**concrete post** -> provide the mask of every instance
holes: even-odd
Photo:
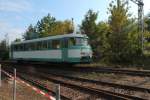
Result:
[[[56,87],[56,100],[61,100],[60,97],[60,84],[57,84]]]
[[[16,69],[14,69],[14,75],[13,86],[14,84],[13,89],[13,100],[16,100]]]

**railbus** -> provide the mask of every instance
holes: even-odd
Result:
[[[13,42],[10,47],[10,59],[18,61],[39,61],[50,62],[63,63],[61,62],[68,63],[90,63],[92,60],[92,51],[91,47],[88,42],[88,38],[86,35],[80,34],[65,34],[63,35],[49,36],[47,37],[35,39],[22,41],[20,42]]]

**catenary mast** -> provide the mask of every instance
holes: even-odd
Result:
[[[144,35],[143,37],[144,31],[144,11],[143,7],[144,5],[143,0],[131,0],[132,2],[138,5],[138,29],[140,36],[139,34],[140,41],[141,42],[139,42],[143,53],[144,43]]]

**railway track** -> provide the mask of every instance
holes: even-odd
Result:
[[[42,67],[46,69],[49,68],[54,69],[60,71],[58,70],[65,71],[72,71],[76,72],[89,73],[93,72],[98,73],[110,73],[119,74],[123,74],[135,76],[148,77],[150,77],[150,71],[146,71],[132,70],[123,69],[115,68],[108,68],[104,67],[104,68],[98,66],[92,67],[73,67],[61,65],[62,66],[53,64],[51,65],[52,64],[38,63],[29,63],[19,64],[15,62],[8,62],[10,61],[4,62],[0,61],[0,63],[12,65],[16,64],[14,65],[25,66],[35,66],[35,68],[41,68],[39,67],[44,66]]]
[[[47,74],[55,76],[60,77],[66,78],[70,80],[74,80],[84,82],[92,83],[105,86],[113,87],[127,90],[138,91],[148,93],[150,93],[150,89],[146,88],[133,86],[127,85],[123,85],[115,83],[108,82],[95,80],[92,80],[84,78],[77,77],[65,75],[52,73],[47,73]]]
[[[40,72],[41,73],[43,73],[47,75],[42,75],[38,73],[39,75],[37,76],[43,79],[51,81],[55,83],[59,83],[60,84],[61,82],[61,85],[70,87],[76,89],[81,90],[81,86],[79,84],[79,87],[74,86],[65,84],[64,81],[59,80],[54,78],[48,77],[49,74],[49,76],[53,75],[51,76],[66,78],[70,80],[80,81],[85,82],[92,83],[104,86],[112,87],[126,90],[137,91],[141,92],[150,93],[150,89],[139,87],[125,85],[115,84],[117,83],[112,83],[101,81],[91,80],[82,78],[69,76],[57,74],[45,72],[44,71],[42,72],[41,67],[36,67]],[[126,95],[122,94],[121,95],[125,95],[123,96],[120,97],[123,97],[123,99],[127,99],[144,100],[144,99],[138,97],[127,95],[125,96]],[[77,69],[73,68],[65,68],[64,70],[71,70],[78,71],[76,70],[83,72],[80,70],[83,70],[83,68],[78,69],[77,67]],[[147,71],[133,71],[135,72],[139,72],[137,73],[141,72],[144,74],[146,73],[147,75],[143,75],[141,76],[145,76],[149,75],[149,72]],[[108,70],[112,71],[111,68],[102,68],[102,70],[106,70],[110,69]],[[113,69],[115,72],[116,70],[121,72],[121,71],[125,71],[123,70],[117,69]],[[90,90],[82,89],[82,91],[90,91]],[[87,70],[91,71],[92,69],[91,68],[87,68]],[[90,87],[90,89],[92,89],[91,91],[93,90],[95,89],[95,90],[97,89],[93,88]],[[116,97],[116,95],[120,96],[120,92],[119,94],[118,92],[118,94],[115,94]],[[93,70],[97,70],[100,68],[95,68]],[[108,93],[109,92],[111,91],[104,91]],[[101,96],[102,94],[105,98],[104,94],[101,93]],[[44,70],[48,69],[46,68],[48,67],[44,68]],[[132,72],[131,69],[129,72],[133,73]],[[89,88],[88,86],[83,88]],[[112,95],[113,94],[115,92],[111,92]],[[105,96],[107,97],[113,97],[111,96]],[[36,82],[34,83],[38,83],[40,82]],[[84,70],[85,72],[87,71],[85,70]],[[135,75],[139,76],[137,74]],[[75,85],[77,84],[72,84]],[[44,84],[43,86],[45,86]],[[93,92],[91,92],[89,92],[91,93]],[[97,93],[96,91],[95,93]],[[109,99],[111,98],[107,98]]]
[[[90,87],[84,86],[79,85],[66,82],[65,82],[61,80],[55,79],[57,78],[48,77],[43,74],[34,75],[37,77],[37,76],[43,79],[51,81],[55,83],[61,84],[61,85],[76,89],[81,90],[85,92],[88,92],[94,95],[96,93],[98,95],[100,95],[105,98],[111,100],[109,99],[117,100],[115,99],[120,100],[130,100],[128,99],[135,100],[144,100],[144,99],[137,97],[123,94],[111,92],[109,91],[98,89]],[[32,83],[33,81],[36,86],[38,84],[36,83],[40,84],[40,82],[35,82],[33,79],[32,81],[27,79],[28,78],[22,77],[24,76],[19,75],[20,77],[27,81]],[[43,87],[43,84],[42,85]]]
[[[132,70],[123,69],[115,68],[103,68],[93,67],[95,68],[91,67],[85,67],[85,69],[84,71],[84,67],[79,67],[77,68],[82,70],[81,71],[85,72],[83,71],[91,72],[95,72],[108,73],[122,74],[124,74],[136,76],[141,76],[146,77],[144,76],[150,77],[150,71],[146,71]]]

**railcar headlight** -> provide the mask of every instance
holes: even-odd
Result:
[[[81,55],[86,55],[86,53],[85,52],[81,52]]]
[[[86,52],[81,52],[81,56],[90,56],[90,53]]]

